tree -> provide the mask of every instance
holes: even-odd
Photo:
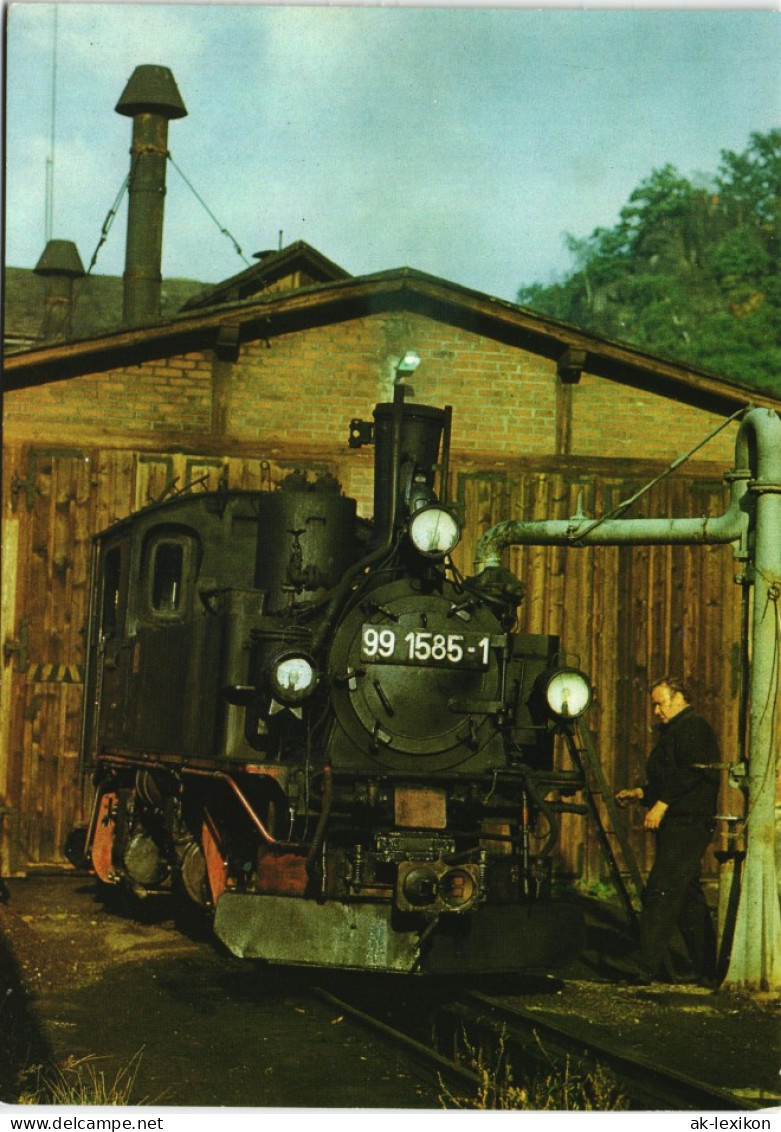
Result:
[[[587,238],[565,237],[575,263],[569,277],[548,287],[530,283],[518,290],[519,303],[598,333],[774,391],[781,389],[781,353],[778,330],[781,305],[778,228],[781,217],[781,130],[753,134],[744,154],[722,151],[720,165],[708,188],[696,187],[670,164],[652,172],[632,193],[614,228],[598,228]]]

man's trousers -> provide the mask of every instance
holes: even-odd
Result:
[[[664,974],[667,963],[668,948],[676,929],[680,930],[698,977],[711,978],[715,975],[716,957],[716,939],[712,921],[699,880],[701,861],[712,835],[712,821],[706,819],[665,817],[656,833],[656,855],[644,894],[640,928],[640,960],[645,971],[653,978]]]

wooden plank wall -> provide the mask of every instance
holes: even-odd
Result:
[[[232,487],[259,489],[282,475],[281,466],[257,460],[91,448],[53,449],[25,446],[6,450],[3,469],[4,533],[13,533],[14,559],[4,560],[2,695],[0,699],[0,740],[6,751],[0,790],[0,875],[13,875],[33,868],[64,863],[63,848],[68,831],[83,817],[84,800],[78,760],[83,694],[84,632],[92,535],[158,498],[201,481],[199,489],[216,488],[222,479]]]
[[[740,570],[728,546],[659,546],[575,548],[524,546],[509,550],[509,565],[528,585],[517,623],[521,631],[560,635],[564,661],[586,671],[594,681],[594,701],[585,720],[608,782],[615,788],[643,783],[645,762],[654,740],[648,692],[649,682],[668,672],[687,678],[695,705],[711,721],[719,737],[724,761],[738,760],[739,653],[741,592],[733,578]],[[459,567],[468,571],[480,533],[502,518],[531,519],[567,518],[582,511],[592,517],[608,512],[651,480],[659,469],[650,467],[595,474],[573,465],[562,471],[469,472],[460,474],[457,496],[467,520]],[[728,502],[721,474],[707,470],[666,480],[632,507],[633,517],[721,515]],[[559,847],[559,867],[595,883],[607,879],[607,871],[593,827],[581,819],[565,815]],[[642,829],[643,810],[633,808],[620,815],[641,868],[647,871],[653,860],[653,836]],[[742,814],[740,793],[729,788],[724,774],[719,813]],[[723,822],[706,861],[706,874],[715,879],[719,870],[713,850],[727,847]],[[567,754],[559,750],[560,765],[570,766]],[[611,830],[608,815],[601,806],[604,823]]]
[[[3,642],[23,646],[5,650],[0,742],[7,735],[8,755],[4,787],[6,812],[0,844],[0,872],[13,873],[62,861],[64,837],[83,809],[77,762],[82,698],[83,632],[92,534],[161,496],[198,481],[210,489],[225,481],[232,488],[259,489],[277,481],[284,467],[256,459],[98,449],[49,449],[23,447],[6,458],[4,492],[8,529],[18,533],[14,605],[5,593]],[[736,757],[739,593],[731,581],[734,570],[730,548],[655,547],[578,549],[518,546],[509,552],[509,564],[528,585],[520,612],[519,630],[560,634],[567,660],[593,675],[596,695],[588,720],[608,780],[617,787],[640,780],[650,743],[647,680],[671,668],[693,676],[696,702],[715,723],[729,758]],[[554,472],[528,466],[470,467],[454,461],[452,493],[464,516],[464,536],[456,561],[462,572],[471,572],[477,538],[499,518],[564,518],[582,508],[589,515],[602,514],[650,479],[653,469],[591,473],[576,461]],[[719,476],[703,473],[666,481],[631,514],[721,514],[726,494]],[[596,881],[605,875],[595,837],[582,818],[566,818],[560,848],[561,868]],[[650,863],[651,839],[642,832],[640,815],[627,817],[635,850],[644,868]],[[346,480],[350,454],[327,469]],[[301,459],[284,466],[307,466]]]

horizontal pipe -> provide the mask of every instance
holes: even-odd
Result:
[[[599,521],[580,515],[564,520],[505,520],[490,528],[479,541],[476,552],[475,572],[500,565],[502,553],[511,545],[560,545],[569,546],[679,544],[715,544],[744,542],[749,526],[749,505],[746,499],[750,482],[776,484],[781,480],[781,420],[773,410],[751,409],[742,419],[736,443],[735,469],[728,477],[731,481],[730,501],[726,512],[717,517],[612,519]]]
[[[736,542],[743,539],[748,528],[748,515],[743,503],[747,490],[749,477],[748,473],[733,480],[729,505],[726,511],[719,517],[622,519],[605,520],[596,525],[593,519],[583,516],[575,516],[566,520],[506,520],[489,529],[479,541],[476,552],[475,573],[499,565],[504,551],[511,545],[562,545],[567,546],[681,544],[716,544]]]

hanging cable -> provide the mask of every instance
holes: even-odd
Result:
[[[103,223],[99,239],[84,277],[79,280],[74,288],[73,301],[74,310],[80,298],[87,278],[91,275],[101,249],[105,243],[123,197],[129,186],[133,172],[135,158],[131,165],[131,169],[124,181]]]
[[[97,245],[94,251],[87,271],[87,275],[91,274],[93,268],[97,260],[98,255],[107,238],[122,199],[129,185],[132,173],[132,167],[131,172],[127,175],[103,224],[100,237]]]
[[[232,243],[237,253],[242,259],[247,266],[252,266],[245,256],[239,244],[227,228],[222,225],[199,194],[183,172],[176,163],[170,153],[168,153],[168,159],[190,190],[219,229],[221,233],[227,237]]]
[[[98,256],[107,239],[122,200],[133,178],[137,157],[133,157],[130,171],[123,182],[119,191],[102,225],[100,237],[89,264],[86,275],[90,275],[97,261]],[[241,248],[228,229],[222,226],[173,159],[169,152],[168,159],[223,234],[228,237],[247,266],[252,266],[244,256]]]

